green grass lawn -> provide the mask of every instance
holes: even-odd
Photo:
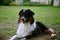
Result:
[[[4,40],[11,36],[15,34],[17,27],[18,14],[21,9],[30,9],[35,13],[34,17],[36,21],[39,21],[43,23],[48,27],[50,27],[54,29],[55,31],[59,31],[60,29],[60,7],[56,7],[48,6],[0,6],[0,40]]]

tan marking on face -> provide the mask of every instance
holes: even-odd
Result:
[[[24,22],[23,21],[20,17],[18,20],[18,23]]]
[[[32,22],[32,18],[29,18],[28,21],[29,22],[31,23]]]

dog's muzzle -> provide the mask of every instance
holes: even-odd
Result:
[[[21,19],[24,23],[26,20],[26,19],[23,15],[23,17],[21,17]]]

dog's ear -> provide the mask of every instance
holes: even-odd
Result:
[[[23,12],[23,8],[21,11],[20,9],[19,15]]]
[[[33,16],[34,14],[34,12],[29,9],[28,9]]]

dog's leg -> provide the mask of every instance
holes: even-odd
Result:
[[[15,40],[16,36],[15,34],[14,36],[9,39],[10,40]]]
[[[52,40],[58,40],[58,38],[57,38],[55,33],[53,29],[49,28],[49,29],[44,31],[50,36]]]
[[[21,40],[26,40],[26,38],[22,38]]]
[[[53,29],[50,28],[47,30],[51,33],[48,34],[52,37],[56,36],[56,35]]]
[[[44,31],[51,37],[51,38],[57,35],[55,34],[53,29],[50,28]]]

